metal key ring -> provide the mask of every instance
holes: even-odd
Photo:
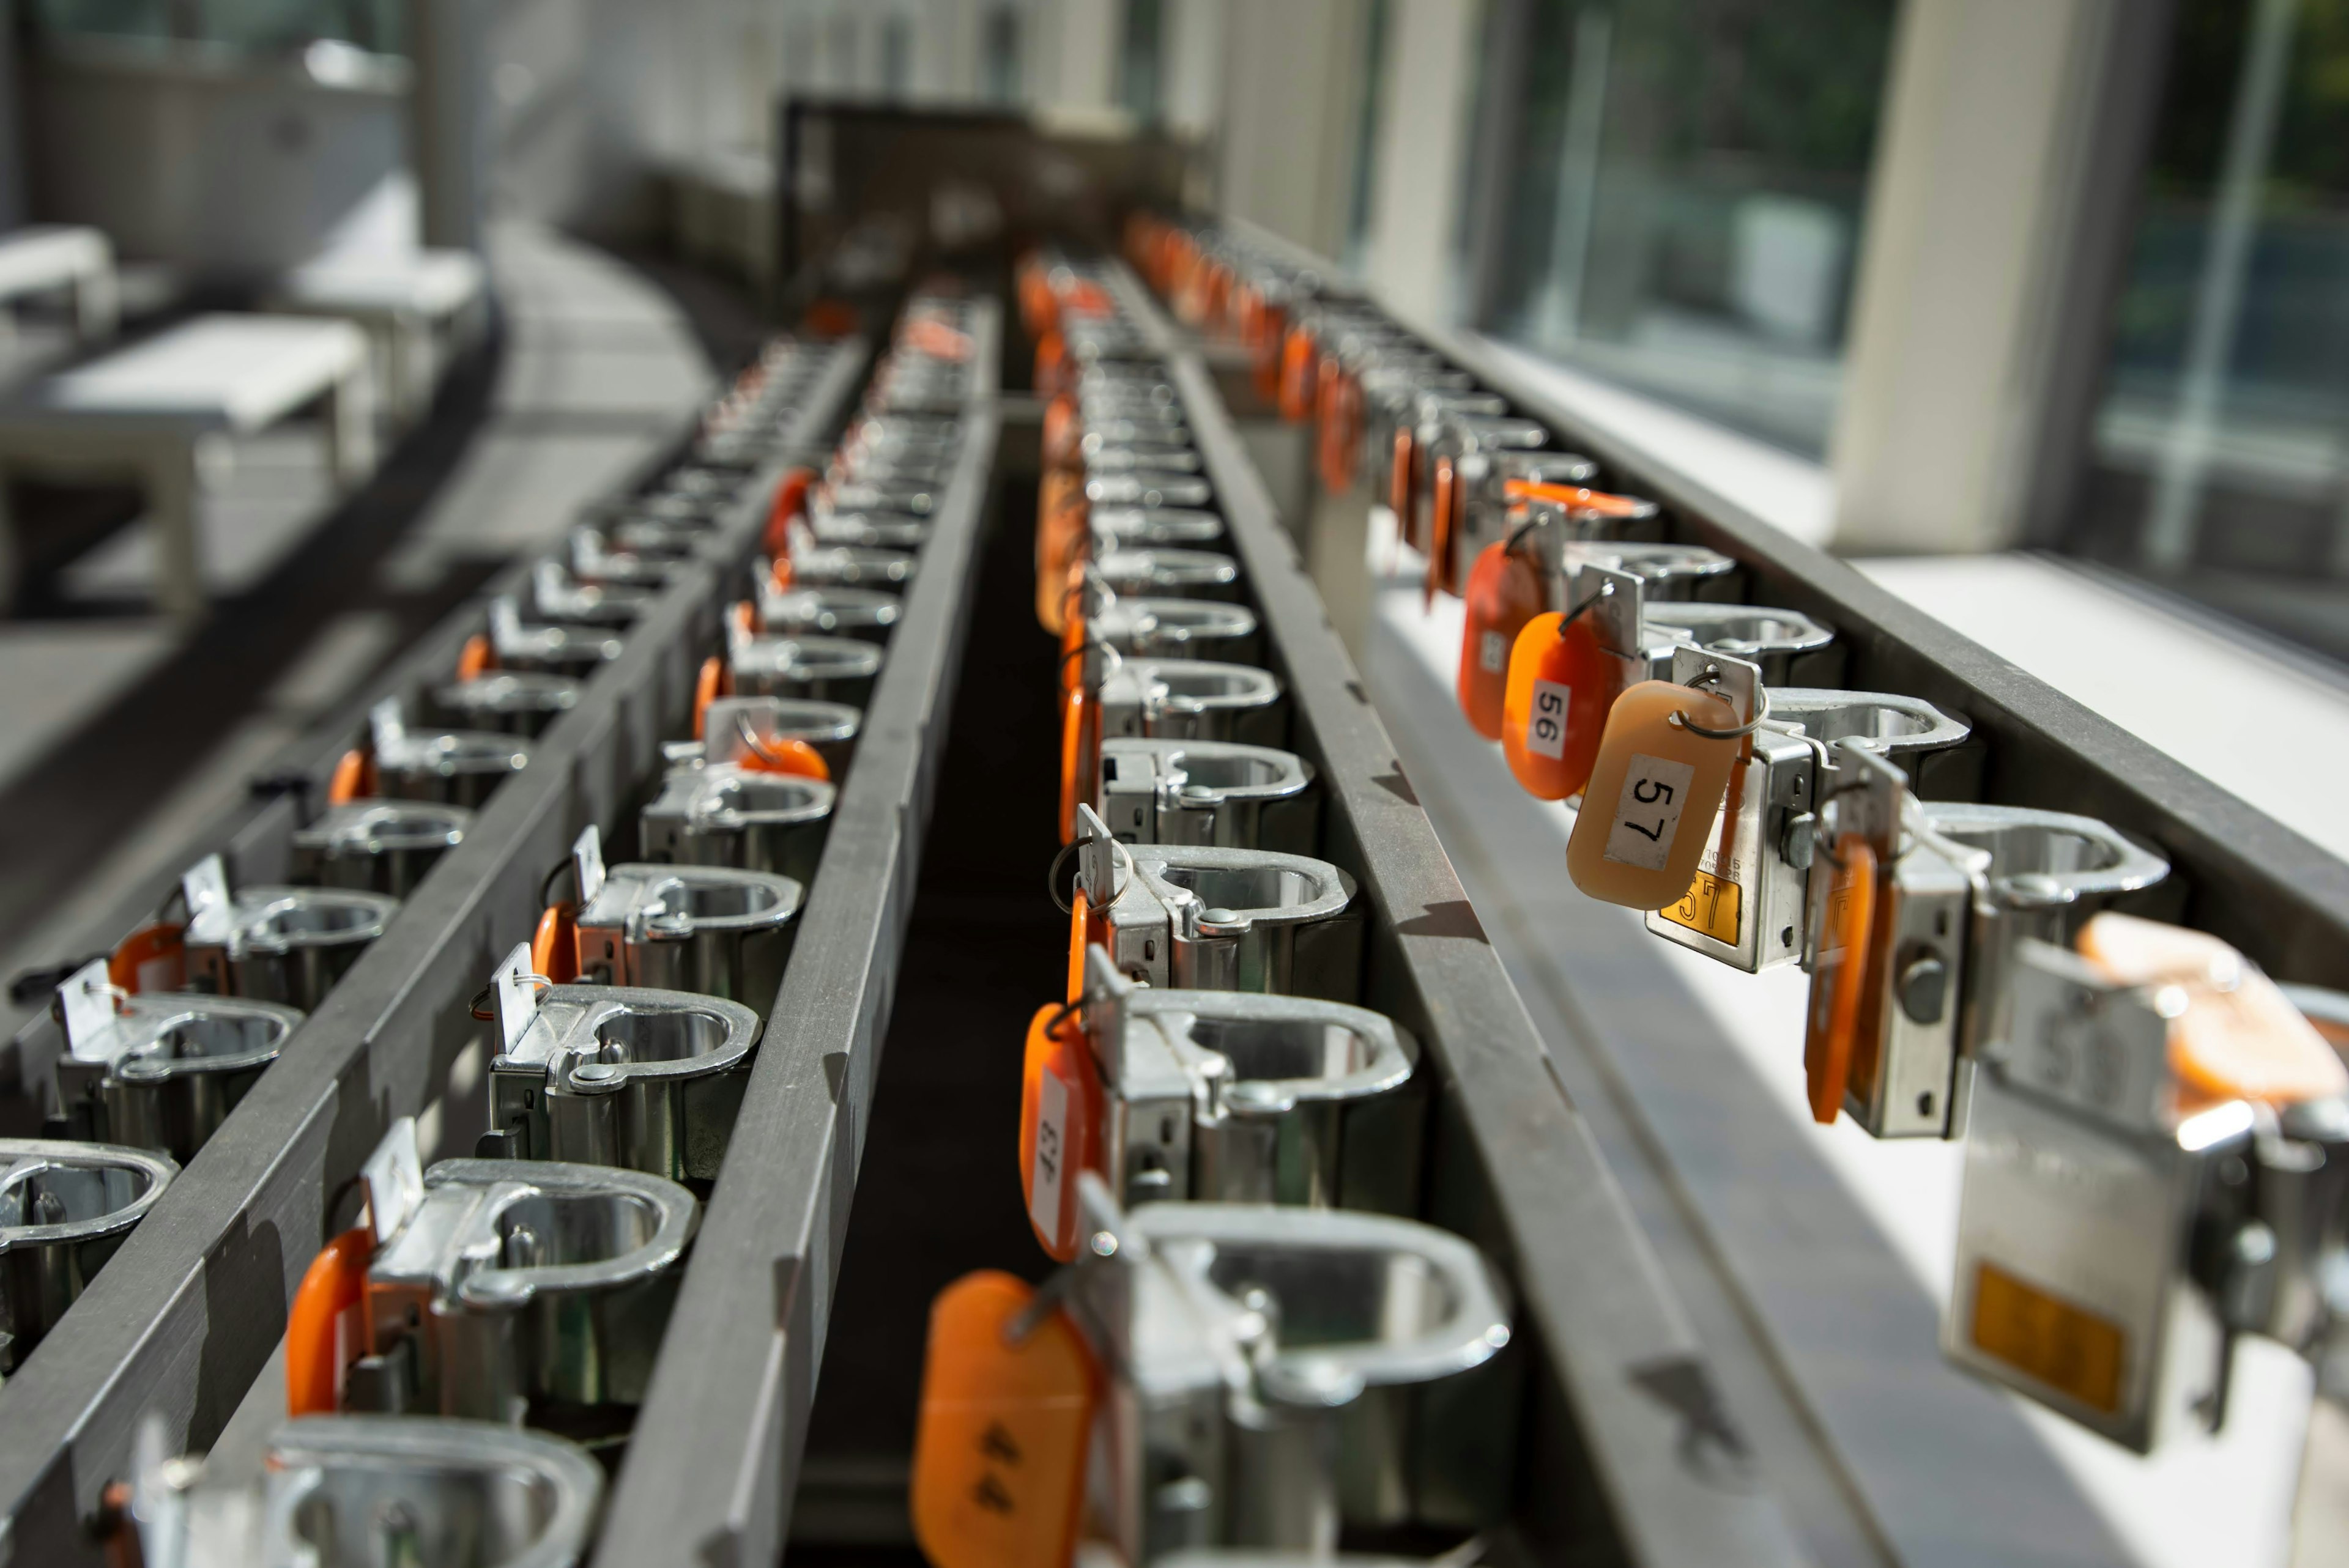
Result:
[[[1690,719],[1685,710],[1678,710],[1667,717],[1666,722],[1703,738],[1721,740],[1739,739],[1751,735],[1767,719],[1770,708],[1768,688],[1757,685],[1758,708],[1754,717],[1743,725],[1732,728],[1716,729],[1700,725]],[[1692,688],[1718,677],[1708,674],[1686,684]]]
[[[1559,636],[1563,637],[1568,627],[1602,599],[1611,597],[1616,590],[1615,582],[1604,581],[1593,593],[1562,615],[1557,630]]]
[[[1048,870],[1048,893],[1061,913],[1073,915],[1073,903],[1062,901],[1058,889],[1059,875],[1071,855],[1093,841],[1090,839],[1073,840],[1061,848]],[[1112,838],[1109,842],[1121,857],[1123,872],[1131,875],[1133,864],[1130,850],[1121,841]],[[1112,899],[1121,896],[1125,883],[1121,877],[1112,884]]]

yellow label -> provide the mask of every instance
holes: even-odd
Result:
[[[1661,918],[1689,928],[1726,945],[1734,946],[1739,937],[1742,890],[1738,882],[1701,871],[1694,876],[1689,890],[1679,903],[1661,910]]]
[[[2045,1293],[1986,1263],[1979,1265],[1971,1331],[1972,1341],[1982,1352],[2087,1406],[2109,1415],[2119,1411],[2127,1341],[2124,1330],[2105,1319]]]

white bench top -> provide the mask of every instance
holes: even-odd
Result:
[[[224,426],[245,434],[264,428],[329,390],[365,366],[367,349],[364,332],[348,322],[263,315],[217,315],[197,317],[144,341],[48,379],[30,389],[27,405],[0,412],[0,424],[118,419],[176,419]]]
[[[285,302],[318,309],[413,313],[436,319],[451,316],[472,304],[485,290],[486,273],[481,260],[468,252],[430,250],[398,253],[328,254],[290,271],[277,291]]]
[[[0,233],[0,298],[61,287],[83,277],[112,267],[112,249],[102,231],[86,226],[32,225]]]

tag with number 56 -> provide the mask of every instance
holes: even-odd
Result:
[[[1675,714],[1709,729],[1732,730],[1741,722],[1731,704],[1706,692],[1667,681],[1646,681],[1626,689],[1610,708],[1568,847],[1568,871],[1578,889],[1593,897],[1642,910],[1660,910],[1684,897],[1720,811],[1742,740],[1704,738],[1671,721]]]

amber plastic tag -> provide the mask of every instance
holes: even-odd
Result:
[[[1501,734],[1506,760],[1522,787],[1540,799],[1563,799],[1582,789],[1594,766],[1607,716],[1617,696],[1616,661],[1605,655],[1586,616],[1568,621],[1555,612],[1529,619],[1518,634],[1508,662]]]
[[[1471,726],[1488,739],[1503,738],[1511,651],[1526,624],[1542,612],[1542,580],[1532,562],[1497,542],[1482,551],[1469,575],[1464,596],[1466,610],[1457,680],[1458,701]]]
[[[1081,1026],[1071,1007],[1055,1005],[1040,1008],[1031,1022],[1025,1052],[1022,1113],[1019,1150],[1024,1195],[1032,1228],[1048,1254],[1063,1263],[1075,1256],[1078,1225],[1076,1173],[1093,1165],[1102,1097],[1099,1079]]]
[[[1736,727],[1735,711],[1722,698],[1672,682],[1647,680],[1626,690],[1609,707],[1568,847],[1568,871],[1578,887],[1592,897],[1641,910],[1662,910],[1685,897],[1726,793],[1731,769],[1744,742],[1703,737],[1673,721],[1676,715],[1715,730]]]
[[[2122,985],[2172,988],[2183,1004],[2168,1021],[2168,1056],[2171,1070],[2189,1094],[2210,1099],[2251,1099],[2281,1106],[2349,1093],[2349,1071],[2324,1038],[2258,966],[2220,939],[2197,931],[2109,912],[2093,917],[2077,936],[2077,950],[2110,981]]]
[[[184,928],[177,923],[155,922],[134,932],[117,946],[108,963],[108,978],[111,984],[131,994],[179,991],[186,987]]]
[[[1985,1262],[1977,1271],[1971,1337],[1980,1350],[2090,1408],[2112,1416],[2120,1409],[2127,1346],[2124,1330],[2102,1317],[2039,1289]]]
[[[1806,1094],[1816,1122],[1833,1124],[1845,1099],[1863,1015],[1875,913],[1878,863],[1873,848],[1864,835],[1847,832],[1838,838],[1827,875],[1815,882],[1813,917],[1819,939],[1812,974],[1806,1023],[1805,1055]]]
[[[1065,1568],[1074,1551],[1097,1379],[1084,1342],[1061,1312],[1051,1311],[1016,1344],[1006,1334],[1036,1294],[1011,1274],[988,1271],[966,1275],[940,1293],[932,1308],[910,1487],[910,1511],[918,1544],[935,1568]]]

